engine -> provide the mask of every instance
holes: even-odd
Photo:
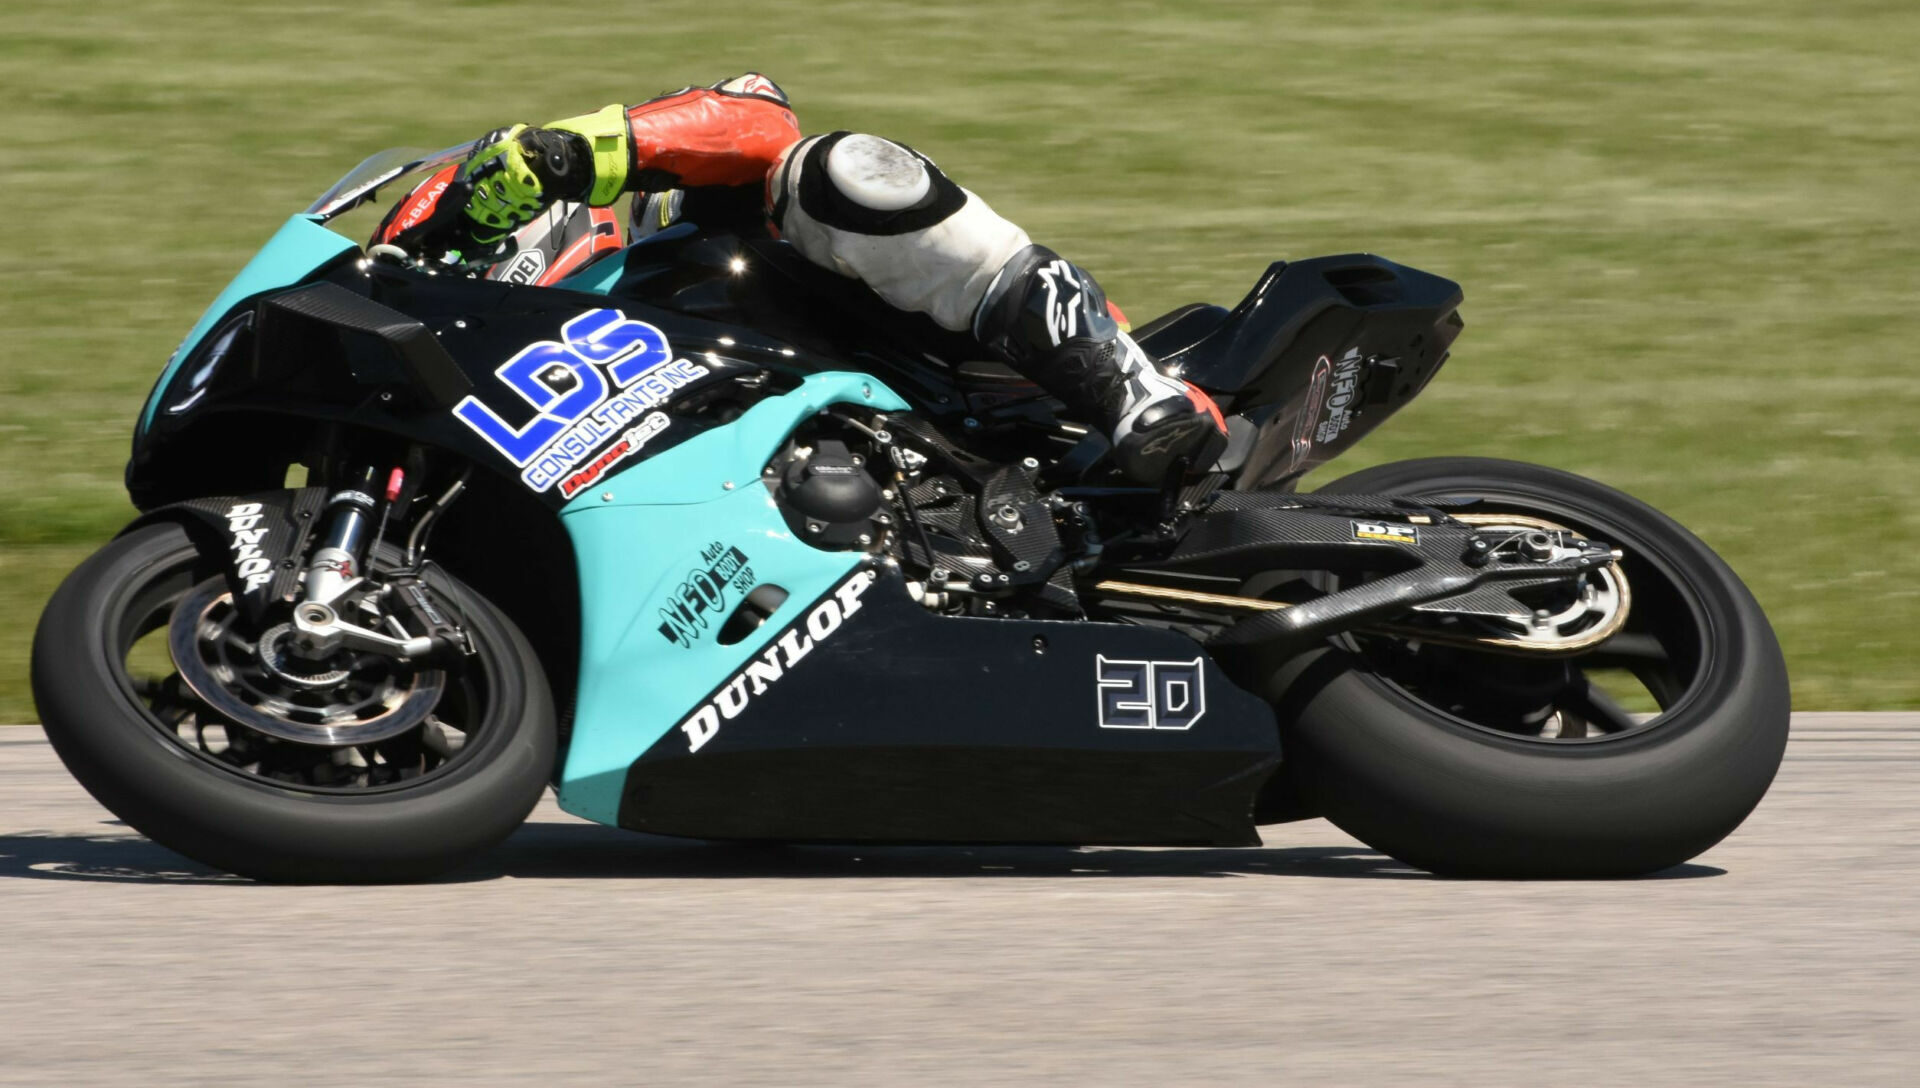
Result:
[[[884,536],[884,529],[891,519],[886,516],[883,489],[867,469],[867,457],[852,452],[844,440],[821,437],[808,444],[792,444],[773,468],[775,498],[785,520],[797,535],[816,546],[831,549],[867,549]]]
[[[764,470],[763,478],[792,532],[818,548],[866,551],[901,569],[917,598],[930,609],[947,613],[992,616],[1078,617],[1081,613],[1068,556],[1085,554],[1091,534],[1074,504],[1041,493],[1037,459],[1004,466],[961,449],[922,420],[834,409],[797,433]]]

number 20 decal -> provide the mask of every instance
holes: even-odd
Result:
[[[1114,729],[1149,729],[1183,731],[1192,727],[1205,713],[1204,674],[1200,657],[1185,662],[1110,659],[1096,654],[1096,676],[1100,727]]]
[[[524,426],[515,428],[477,398],[468,396],[454,410],[454,415],[517,465],[526,466],[566,430],[608,399],[614,388],[625,388],[671,359],[671,350],[663,333],[650,324],[626,318],[619,310],[602,309],[588,312],[568,321],[561,329],[562,341],[539,341],[524,348],[494,371],[497,377],[539,413]]]

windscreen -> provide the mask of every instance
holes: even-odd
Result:
[[[372,196],[383,186],[397,179],[414,173],[435,170],[448,164],[463,161],[474,147],[474,140],[435,152],[414,148],[390,148],[369,157],[337,181],[304,212],[325,221],[354,208]]]

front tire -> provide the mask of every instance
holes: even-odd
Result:
[[[350,759],[344,751],[255,736],[201,708],[181,711],[179,678],[137,677],[128,663],[138,642],[165,629],[174,605],[219,572],[218,559],[201,555],[178,524],[154,524],[125,533],[84,562],[62,583],[42,615],[33,646],[32,686],[47,736],[71,772],[107,808],[156,842],[212,866],[267,881],[372,882],[419,880],[444,872],[496,844],[519,826],[541,795],[553,764],[556,728],[551,697],[534,652],[514,625],[486,600],[449,576],[434,578],[432,589],[463,618],[477,652],[436,713],[457,722],[445,727],[436,719]]]
[[[1350,475],[1322,492],[1391,493],[1473,504],[1480,510],[1545,517],[1624,550],[1637,610],[1627,629],[1583,655],[1545,666],[1492,654],[1390,644],[1363,634],[1292,661],[1274,677],[1287,763],[1279,784],[1357,838],[1401,860],[1440,874],[1517,878],[1629,877],[1675,866],[1710,848],[1742,823],[1769,787],[1785,748],[1790,702],[1785,664],[1767,619],[1733,572],[1699,540],[1657,510],[1593,481],[1544,467],[1486,459],[1448,458],[1400,462]],[[1573,739],[1534,733],[1520,712],[1529,684],[1562,668],[1569,686],[1589,684],[1582,670],[1605,667],[1638,669],[1661,709],[1650,721],[1624,714],[1599,694],[1582,704],[1595,729],[1572,713]]]

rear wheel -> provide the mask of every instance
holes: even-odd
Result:
[[[452,577],[433,576],[429,592],[462,620],[476,651],[456,674],[410,670],[379,655],[346,653],[326,662],[305,664],[284,651],[284,624],[252,631],[232,607],[215,558],[202,555],[177,525],[159,524],[128,532],[71,573],[47,606],[36,634],[31,672],[35,698],[48,735],[65,764],[96,798],[143,834],[192,858],[244,875],[280,881],[395,881],[433,876],[494,845],[517,827],[541,796],[554,759],[555,724],[551,698],[534,652],[507,617]]]
[[[1625,494],[1569,473],[1514,462],[1450,457],[1403,462],[1359,472],[1320,489],[1324,492],[1393,493],[1462,505],[1471,512],[1546,520],[1616,546],[1632,602],[1624,623],[1604,639],[1569,654],[1430,642],[1401,630],[1351,636],[1288,664],[1276,678],[1287,763],[1278,785],[1372,847],[1437,873],[1507,877],[1598,877],[1642,874],[1678,864],[1709,848],[1740,824],[1768,788],[1784,751],[1790,706],[1786,671],[1777,643],[1758,605],[1723,561],[1674,521]]]

